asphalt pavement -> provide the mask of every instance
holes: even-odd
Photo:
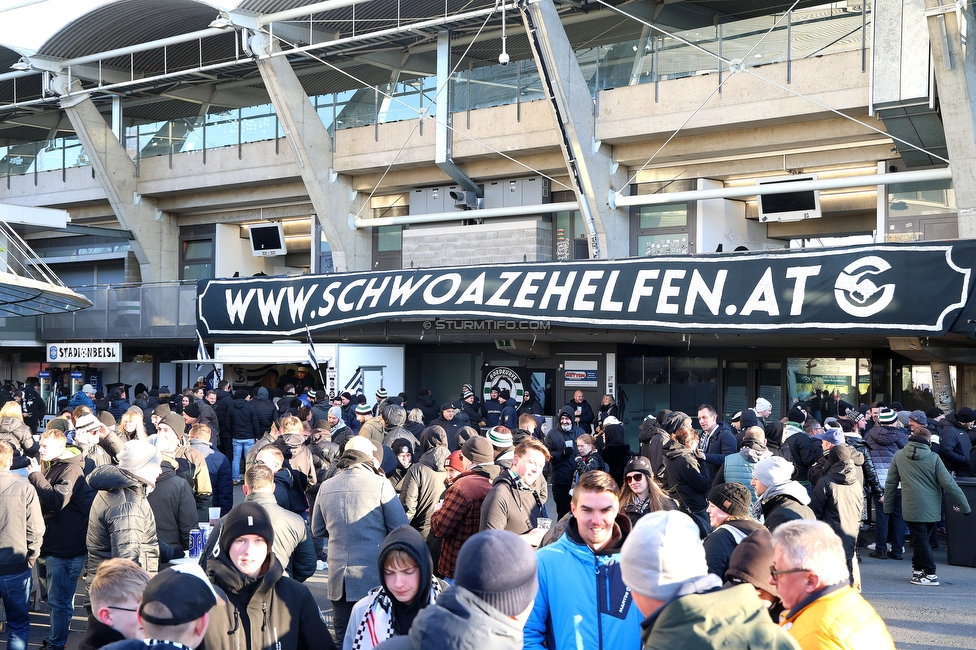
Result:
[[[976,649],[976,568],[947,565],[945,539],[941,538],[939,550],[934,552],[940,582],[940,586],[919,586],[911,584],[911,550],[907,548],[903,560],[879,560],[868,557],[869,550],[861,548],[863,560],[860,565],[863,595],[875,608],[885,621],[898,650]],[[327,597],[327,572],[321,570],[305,582],[327,619],[331,620],[331,604]],[[48,630],[49,618],[44,604],[33,616],[29,650],[38,649]],[[79,595],[66,650],[76,650],[84,634],[86,619]],[[6,650],[6,628],[0,642],[0,650]],[[237,487],[237,501],[244,499],[241,490]],[[79,594],[85,588],[79,583]],[[550,499],[549,507],[555,511]]]

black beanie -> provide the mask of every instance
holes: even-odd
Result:
[[[229,549],[234,540],[245,535],[258,535],[266,540],[270,554],[274,539],[274,530],[268,514],[264,507],[254,502],[245,501],[234,507],[224,519],[223,526],[219,534],[219,545],[221,550],[229,558]]]
[[[505,615],[513,617],[519,615],[533,602],[538,589],[537,562],[533,548],[513,533],[505,530],[487,530],[471,536],[463,545],[458,555],[454,576],[455,584],[467,590]]]

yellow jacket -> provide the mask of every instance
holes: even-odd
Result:
[[[781,624],[794,638],[803,650],[894,650],[894,644],[884,622],[870,604],[856,591],[848,585],[817,599],[799,611],[785,613]]]

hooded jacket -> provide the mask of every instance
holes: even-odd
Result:
[[[408,636],[395,637],[376,646],[382,650],[468,650],[518,650],[523,648],[523,636],[520,623],[508,617],[461,587],[454,585],[447,588],[434,605],[429,606],[418,614]]]
[[[761,648],[765,650],[800,650],[787,631],[780,628],[771,620],[764,602],[760,600],[754,587],[748,583],[725,588],[684,594],[668,602],[642,622],[643,650],[697,650],[733,648]]]
[[[289,576],[302,583],[315,573],[317,560],[314,544],[308,534],[308,529],[302,517],[278,506],[272,493],[266,492],[252,492],[245,497],[244,501],[257,503],[265,509],[275,532],[272,551],[282,565],[288,572]],[[224,523],[223,517],[209,536],[208,542],[203,554],[204,559],[211,557]],[[206,562],[202,560],[201,565],[206,566]]]
[[[536,528],[538,518],[546,516],[544,503],[539,493],[526,484],[510,469],[506,469],[496,478],[481,507],[481,530],[496,529],[509,531],[521,535]]]
[[[33,439],[32,432],[28,426],[21,420],[13,417],[2,417],[0,421],[0,440],[10,444],[14,453],[11,469],[19,469],[28,466],[28,457],[36,457],[39,449],[39,443]]]
[[[407,553],[417,565],[420,582],[417,594],[412,602],[402,604],[382,583],[354,605],[343,642],[343,649],[369,650],[386,639],[407,634],[418,614],[436,601],[445,587],[433,574],[431,555],[423,538],[411,527],[401,526],[390,533],[383,542],[377,559],[378,571],[382,577],[386,560],[391,551],[397,550]]]
[[[569,431],[563,431],[560,427],[560,420],[563,415],[567,416],[572,423],[575,417],[574,412],[568,407],[562,407],[554,420],[553,427],[547,432],[544,443],[549,450],[551,455],[550,463],[552,468],[552,474],[551,479],[553,484],[571,485],[576,468],[575,459],[578,455],[576,440],[578,436],[583,434],[584,430],[574,424]]]
[[[318,494],[313,510],[311,531],[315,537],[328,538],[328,563],[329,569],[328,600],[356,602],[381,582],[374,563],[381,544],[390,531],[408,522],[401,504],[390,482],[373,471],[372,459],[365,454],[355,451],[345,451],[337,462],[338,473],[324,483]]]
[[[661,420],[645,419],[640,426],[639,435],[640,455],[646,458],[650,461],[654,477],[662,486],[665,482],[665,456],[664,449],[665,443],[668,438],[668,433],[657,423]],[[662,411],[662,416],[666,413]]]
[[[262,435],[260,424],[255,409],[246,399],[233,399],[227,408],[228,436],[236,440],[255,440]],[[224,432],[224,427],[220,426],[221,431]]]
[[[146,497],[146,484],[114,465],[104,465],[93,470],[86,481],[96,493],[91,508],[87,530],[87,540],[89,576],[93,578],[99,566],[103,560],[115,557],[133,560],[151,574],[157,573],[160,562],[169,561],[169,546],[163,549],[167,556],[161,558],[154,514]]]
[[[967,428],[958,422],[955,411],[948,414],[939,422],[940,430],[931,432],[939,434],[939,454],[942,458],[944,463],[949,471],[954,471],[960,476],[968,476],[972,474],[969,461],[972,444],[967,432]]]
[[[792,423],[788,423],[784,428],[784,445],[789,447],[793,464],[797,470],[794,479],[802,484],[808,482],[808,475],[809,469],[822,454],[819,446],[815,447],[812,438],[801,428]]]
[[[847,558],[853,557],[856,542],[860,529],[863,506],[863,490],[852,457],[854,450],[847,444],[832,447],[827,454],[828,465],[825,474],[819,480],[813,490],[810,507],[818,519],[828,524],[842,540]]]
[[[427,539],[430,532],[430,520],[436,506],[446,489],[445,480],[447,476],[444,464],[450,452],[445,445],[433,447],[422,455],[419,460],[408,469],[401,487],[399,496],[409,523]]]
[[[940,457],[934,452],[926,440],[912,436],[905,448],[897,452],[892,460],[885,484],[884,510],[887,515],[893,513],[896,491],[900,481],[902,493],[901,500],[903,517],[906,522],[938,522],[941,517],[942,489],[951,495],[954,502],[961,507],[963,513],[967,514],[971,512],[971,508],[963,492],[949,472]]]
[[[45,530],[45,526],[38,497],[33,487],[18,476],[11,474],[9,470],[0,470],[0,575],[20,574],[33,567],[40,553]]]
[[[212,650],[334,650],[336,646],[311,593],[304,585],[283,575],[280,562],[271,554],[267,572],[255,579],[245,577],[217,547],[206,565],[209,579],[227,594],[226,602],[216,604],[210,611],[210,619],[202,647]]]
[[[270,401],[267,388],[261,386],[257,391],[257,397],[249,403],[257,417],[259,434],[263,434],[270,431],[278,413],[275,404]]]
[[[686,512],[700,512],[706,510],[707,505],[706,495],[709,489],[708,475],[704,460],[697,456],[694,451],[676,443],[665,450],[667,469],[667,482],[664,489],[677,499]]]
[[[423,414],[423,422],[425,426],[429,426],[430,422],[439,416],[439,406],[429,392],[420,395],[414,408],[419,408]]]
[[[46,473],[33,472],[27,476],[37,493],[46,528],[40,555],[69,559],[86,554],[86,531],[94,492],[89,487],[85,479],[85,458],[78,447],[67,446],[63,457],[53,461]]]
[[[623,426],[618,424],[610,424],[605,427],[601,435],[596,440],[602,458],[609,468],[608,472],[619,485],[623,485],[623,476],[626,465],[633,454],[625,439],[625,432]]]
[[[542,405],[537,399],[533,390],[529,388],[525,388],[523,394],[523,400],[518,406],[516,410],[518,415],[526,413],[536,416],[542,416],[544,412]],[[524,398],[528,395],[528,399]]]
[[[174,466],[165,457],[161,465],[162,471],[156,480],[155,489],[146,496],[155,518],[157,539],[162,542],[171,546],[178,546],[185,550],[189,550],[189,532],[197,524],[197,513],[192,491],[188,483],[176,474]]]
[[[600,552],[594,553],[581,538],[575,517],[570,519],[565,535],[537,552],[539,589],[531,612],[524,628],[525,650],[575,648],[580,647],[589,650],[636,648],[640,646],[640,623],[642,616],[622,578],[620,563],[620,549],[630,530],[630,521],[624,514],[618,514],[611,540]]]
[[[816,518],[809,506],[810,498],[805,487],[796,481],[792,480],[778,486],[770,486],[760,499],[763,522],[767,529],[772,532],[782,523],[798,519],[812,520]]]

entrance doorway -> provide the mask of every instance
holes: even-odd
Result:
[[[783,364],[780,360],[757,359],[753,360],[726,360],[723,364],[723,384],[724,388],[722,409],[725,421],[730,421],[735,413],[754,407],[758,397],[763,397],[772,404],[772,414],[766,421],[779,420],[782,416],[782,400],[784,379],[783,374]]]

